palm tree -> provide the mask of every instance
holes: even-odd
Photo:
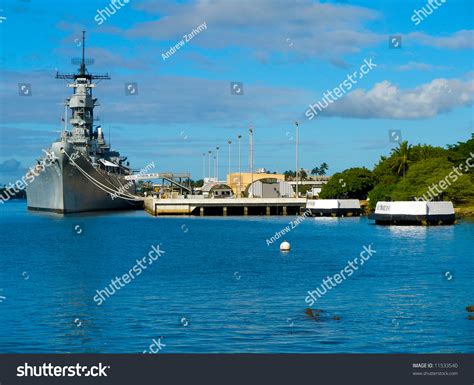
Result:
[[[307,174],[306,172],[302,167],[299,172],[299,175],[302,181],[306,180],[307,178]]]
[[[319,167],[316,166],[316,167],[311,170],[311,175],[319,175],[320,170]]]
[[[400,143],[398,148],[392,149],[392,169],[399,175],[405,176],[407,170],[410,162],[410,155],[411,145],[409,145],[407,141],[403,141],[405,142]]]
[[[329,167],[327,163],[325,162],[324,162],[320,165],[319,170],[319,175],[323,176],[326,175],[326,171],[327,171]]]
[[[285,178],[285,180],[293,180],[296,176],[296,172],[295,172],[291,170],[288,170],[284,172]]]
[[[327,171],[329,167],[327,163],[323,162],[318,168],[317,166],[311,170],[311,175],[318,175],[322,176],[326,175],[326,171]]]
[[[431,151],[431,146],[426,145],[422,145],[424,146],[421,146],[419,154],[420,158],[420,160],[426,160],[430,158],[431,154],[430,149]]]

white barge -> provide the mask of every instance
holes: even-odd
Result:
[[[306,210],[309,210],[313,216],[361,216],[361,208],[360,203],[358,199],[319,199],[317,200],[308,200],[306,206]]]
[[[375,212],[368,217],[374,219],[376,224],[391,225],[450,225],[455,223],[455,214],[452,202],[402,201],[389,202],[379,201],[376,206]]]

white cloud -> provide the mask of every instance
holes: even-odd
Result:
[[[446,113],[457,107],[472,105],[474,96],[474,80],[446,79],[440,78],[414,88],[404,90],[386,80],[376,84],[369,90],[358,89],[331,104],[317,115],[326,116],[333,116],[349,118],[360,118],[364,119],[377,118],[402,119],[417,119],[433,117],[442,113]]]
[[[366,24],[382,17],[379,13],[371,9],[350,5],[323,4],[307,0],[298,0],[290,2],[284,2],[268,0],[250,1],[199,0],[193,3],[187,3],[163,8],[162,2],[148,1],[135,5],[136,9],[147,12],[157,17],[158,20],[138,23],[127,31],[111,30],[102,30],[106,33],[121,34],[127,38],[148,38],[154,40],[176,41],[201,23],[206,22],[208,29],[192,42],[194,44],[208,48],[220,49],[235,46],[266,52],[290,52],[287,42],[288,37],[292,42],[291,51],[301,56],[315,56],[337,62],[343,55],[357,53],[365,48],[386,40],[386,36],[377,35],[366,28]]]
[[[411,39],[420,43],[423,45],[438,48],[455,49],[453,50],[462,49],[474,49],[474,30],[460,30],[452,35],[444,37],[436,37],[425,34],[424,33],[416,32],[411,33],[406,36],[407,39]]]
[[[396,70],[401,71],[426,71],[439,70],[445,69],[449,68],[445,66],[440,66],[419,62],[409,62],[409,63],[402,65],[396,67]]]
[[[96,112],[102,119],[101,123],[105,125],[113,123],[166,125],[173,124],[207,124],[225,127],[248,121],[270,118],[275,122],[294,119],[293,115],[309,96],[306,91],[289,87],[275,87],[244,82],[244,95],[240,96],[230,95],[230,81],[224,80],[203,79],[192,77],[162,76],[154,77],[152,82],[148,73],[132,75],[115,74],[110,81],[101,82],[94,91],[94,96],[99,98],[101,105]],[[71,94],[65,83],[55,79],[53,72],[42,71],[34,73],[26,73],[7,71],[3,73],[5,87],[0,89],[0,95],[3,123],[17,123],[55,124],[52,129],[58,129],[61,125],[61,117],[64,109],[61,102]],[[17,82],[31,83],[33,96],[29,97],[19,96]],[[128,82],[138,83],[138,96],[125,96],[125,85]]]

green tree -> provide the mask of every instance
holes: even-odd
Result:
[[[405,142],[400,143],[398,148],[392,149],[392,153],[391,160],[392,169],[399,175],[404,177],[408,168],[410,162],[410,153],[411,147],[406,140]]]
[[[376,183],[389,184],[395,184],[399,181],[400,177],[397,173],[393,171],[392,162],[391,158],[389,158],[382,156],[378,164],[374,168],[373,172]]]
[[[462,163],[463,163],[474,154],[474,134],[472,134],[471,138],[465,142],[459,142],[454,145],[447,145],[448,149],[447,151],[448,155],[448,159],[452,162],[457,166]],[[474,171],[471,167],[467,172],[472,174]]]
[[[325,162],[324,162],[318,167],[319,166],[314,167],[311,171],[311,175],[318,175],[322,176],[326,175],[326,171],[327,171],[329,167],[327,163]]]
[[[299,179],[301,180],[305,180],[309,177],[308,176],[305,170],[301,168],[298,174],[299,174]]]
[[[375,186],[369,193],[369,207],[373,209],[379,200],[411,200],[416,197],[437,200],[451,200],[454,204],[470,205],[474,204],[474,167],[469,168],[466,164],[466,159],[474,157],[474,133],[471,138],[465,142],[459,142],[454,145],[448,145],[446,149],[423,144],[409,146],[407,142],[401,143],[399,147],[393,150],[388,157],[382,156],[372,172],[375,180]],[[457,167],[463,165],[462,169]]]
[[[378,201],[392,201],[392,194],[397,184],[390,184],[380,183],[370,191],[368,195],[369,203],[369,209],[374,210]]]
[[[198,187],[202,187],[204,183],[203,179],[201,179],[194,181],[195,180],[191,180],[191,186],[194,188]]]
[[[447,178],[451,181],[449,177],[450,172],[452,171],[453,163],[449,162],[446,158],[435,158],[420,161],[413,164],[408,171],[405,178],[398,183],[392,192],[392,198],[395,200],[411,200],[418,198],[424,197],[429,200],[443,200],[448,198],[446,189],[433,190],[433,185],[439,186],[439,182]],[[431,186],[432,190],[431,196],[428,192]]]
[[[424,144],[422,145],[416,145],[411,147],[410,156],[410,161],[414,162],[424,160],[443,157],[447,157],[448,151],[440,147],[435,147],[428,145]]]
[[[292,180],[296,177],[296,173],[295,172],[291,170],[288,170],[283,173],[285,177],[285,180]]]
[[[327,199],[345,198],[362,199],[366,199],[369,192],[373,189],[375,181],[374,177],[371,171],[366,168],[351,168],[339,173],[334,174],[328,182],[321,188],[320,198]]]
[[[320,165],[319,170],[319,175],[323,176],[326,175],[326,171],[327,171],[329,167],[327,163],[325,162],[324,162]]]
[[[446,197],[450,200],[457,204],[472,204],[474,201],[474,174],[469,174],[461,175],[457,181],[453,183],[447,188],[446,193]]]

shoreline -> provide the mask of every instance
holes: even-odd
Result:
[[[474,205],[468,205],[466,206],[462,206],[456,207],[454,208],[455,212],[455,214],[461,216],[459,217],[468,218],[474,218]]]
[[[455,213],[457,217],[466,218],[474,218],[474,205],[470,204],[468,205],[456,206],[454,207]],[[361,207],[362,211],[361,216],[367,216],[371,213],[374,211],[368,210],[368,202],[365,200],[360,200]],[[15,198],[10,201],[25,201],[26,203],[26,198]]]

